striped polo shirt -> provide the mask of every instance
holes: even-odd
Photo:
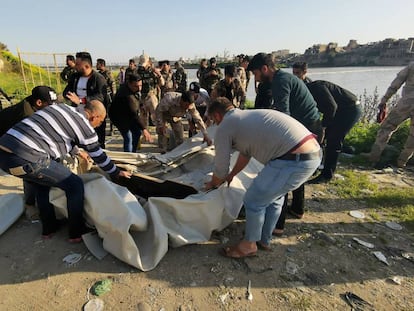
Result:
[[[18,123],[10,129],[0,139],[0,145],[4,146],[20,157],[30,162],[36,162],[41,158],[49,157],[54,160],[58,160],[71,151],[75,145],[85,149],[98,166],[111,175],[117,175],[119,170],[101,148],[96,133],[85,116],[79,113],[73,108],[65,104],[55,104],[38,111],[34,114]]]

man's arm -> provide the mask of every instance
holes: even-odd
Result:
[[[228,183],[229,186],[234,177],[235,176],[246,167],[250,160],[250,157],[248,157],[239,153],[238,159],[237,160],[231,172],[227,175],[225,179]]]
[[[199,129],[203,134],[204,138],[203,142],[207,142],[207,146],[208,144],[210,146],[212,143],[212,141],[208,135],[206,128],[206,126],[197,109],[196,108],[194,103],[189,106],[188,111]]]
[[[283,80],[279,80],[276,84],[272,82],[272,89],[273,103],[271,107],[273,109],[285,113],[289,115],[291,114],[290,107],[290,96],[291,90],[290,86],[289,81]]]
[[[386,105],[386,103],[398,90],[405,82],[407,79],[409,72],[409,66],[406,66],[405,68],[400,71],[397,75],[397,76],[391,83],[381,101],[379,106],[381,107]]]
[[[214,173],[210,182],[206,183],[205,188],[205,190],[209,190],[211,189],[218,188],[223,182],[227,181],[228,185],[229,186],[234,177],[235,176],[246,167],[246,166],[250,160],[250,157],[245,156],[240,153],[239,154],[239,155],[235,165],[234,166],[232,170],[226,177],[222,178],[219,177],[215,174]]]
[[[324,85],[316,85],[312,87],[311,86],[310,91],[314,98],[317,103],[318,110],[323,114],[322,126],[326,128],[331,124],[336,114],[338,106],[334,98],[328,88]]]

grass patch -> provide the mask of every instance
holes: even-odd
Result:
[[[344,176],[344,180],[336,180],[331,183],[338,196],[345,199],[351,199],[363,202],[366,207],[370,209],[369,213],[372,218],[377,221],[392,220],[399,222],[404,222],[406,227],[412,230],[414,229],[414,187],[380,187],[376,184],[370,182],[368,173],[361,172],[357,172],[350,170],[343,170],[339,173]]]
[[[343,170],[338,173],[343,176],[344,180],[335,179],[331,183],[334,187],[337,194],[342,198],[365,199],[367,189],[370,193],[378,191],[378,186],[370,182],[367,174],[362,173],[349,170]]]

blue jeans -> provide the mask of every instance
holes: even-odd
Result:
[[[132,124],[130,128],[127,130],[124,129],[120,130],[120,132],[123,138],[123,148],[124,152],[136,152],[139,142],[141,134],[141,130],[139,126],[136,124]]]
[[[77,238],[87,231],[83,217],[84,201],[84,187],[83,182],[80,177],[74,174],[67,168],[55,161],[48,158],[42,158],[35,162],[29,162],[21,158],[14,154],[0,151],[0,168],[9,173],[32,183],[33,187],[36,192],[36,199],[42,223],[42,235],[48,235],[57,231],[58,227],[58,223],[56,219],[54,207],[49,201],[49,192],[51,187],[56,187],[65,191],[67,202],[69,233],[69,238]]]
[[[247,190],[244,199],[244,204],[246,211],[246,217],[245,240],[252,242],[259,241],[266,245],[269,245],[272,237],[272,233],[280,214],[286,193],[295,189],[301,185],[315,172],[321,161],[320,159],[301,161],[292,161],[275,159],[267,163],[254,180],[251,185]]]

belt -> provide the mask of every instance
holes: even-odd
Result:
[[[321,154],[320,150],[315,152],[309,153],[298,153],[296,154],[288,153],[280,157],[276,158],[276,159],[280,160],[297,161],[303,161],[320,159],[321,158]]]

